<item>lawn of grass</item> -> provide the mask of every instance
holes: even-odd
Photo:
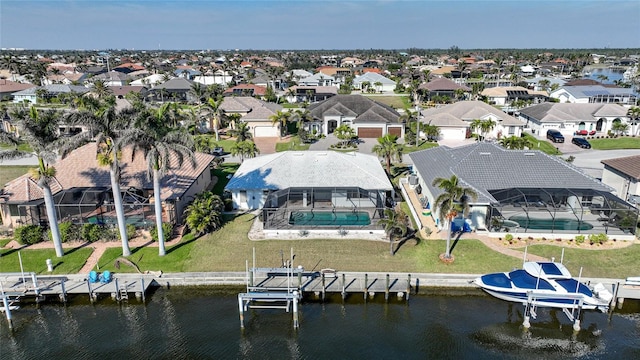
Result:
[[[392,107],[396,109],[403,109],[408,107],[412,107],[408,95],[394,96],[377,95],[365,94],[361,94],[375,101]]]
[[[0,248],[1,248],[7,245],[12,239],[11,238],[7,238],[5,239],[0,239]]]
[[[212,190],[214,194],[222,195],[224,188],[227,184],[229,182],[228,175],[232,175],[236,172],[240,165],[239,163],[223,163],[216,169],[211,170],[212,178],[217,176],[217,181]]]
[[[17,178],[22,175],[26,174],[30,169],[35,168],[36,167],[32,165],[4,165],[0,167],[0,185],[3,186],[7,183]]]
[[[552,155],[560,155],[562,154],[555,145],[546,140],[539,140],[530,134],[524,132],[522,136],[528,139],[532,142],[533,146],[531,150],[539,150],[547,154]]]
[[[588,140],[591,145],[593,149],[602,150],[627,149],[640,149],[640,137],[620,137],[619,138],[599,139],[590,139]]]
[[[625,278],[631,276],[638,276],[640,273],[639,261],[640,257],[640,245],[636,244],[622,249],[590,250],[591,245],[582,245],[586,249],[566,248],[563,262],[575,277],[579,276],[580,268],[583,267],[582,277]],[[562,251],[560,247],[551,245],[532,245],[528,247],[528,253],[542,256],[548,258],[555,257],[556,261],[560,261]]]
[[[20,251],[25,272],[33,272],[39,274],[67,274],[78,273],[94,249],[87,247],[71,250],[71,249],[65,251],[65,255],[61,258],[56,257],[55,249],[35,249],[31,250],[27,249]],[[18,251],[12,249],[2,249],[0,252],[0,272],[21,272]],[[47,272],[46,259],[51,259],[54,267],[53,273]]]
[[[422,141],[419,146],[415,147],[417,146],[404,145],[403,149],[403,153],[406,154],[435,147],[437,147],[438,143],[436,142]]]
[[[275,148],[277,153],[278,152],[287,151],[291,150],[298,151],[304,151],[308,150],[310,146],[309,144],[305,144],[301,142],[298,136],[293,136],[290,141],[286,142],[277,142]]]

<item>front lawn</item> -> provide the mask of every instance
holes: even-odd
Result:
[[[37,274],[69,274],[78,273],[94,250],[90,246],[76,249],[65,249],[65,255],[61,258],[56,257],[54,248],[48,249],[28,249],[20,250],[23,266],[25,273],[29,272],[33,272]],[[0,273],[7,272],[21,272],[18,251],[11,249],[0,249]],[[51,259],[54,268],[52,273],[47,272],[46,259]]]
[[[419,146],[404,145],[403,149],[403,153],[406,154],[435,147],[438,147],[438,142],[421,141]]]
[[[0,186],[4,186],[7,183],[27,173],[31,169],[37,167],[34,165],[4,165],[0,167]]]
[[[212,178],[217,176],[217,181],[212,190],[213,194],[222,195],[225,187],[230,179],[230,175],[232,175],[236,172],[240,165],[239,163],[223,163],[217,168],[211,170]]]
[[[285,142],[280,142],[276,143],[276,152],[289,151],[289,150],[298,151],[304,151],[309,150],[310,144],[305,144],[301,142],[299,136],[293,136],[289,141]]]
[[[640,137],[631,137],[625,136],[625,137],[602,139],[596,139],[592,138],[588,139],[593,149],[602,150],[627,149],[640,149]]]
[[[403,109],[408,107],[412,107],[410,100],[408,95],[393,96],[383,95],[361,94],[370,99],[375,101],[392,107],[396,109]]]
[[[553,144],[546,140],[539,140],[530,134],[526,133],[523,133],[522,136],[530,141],[533,145],[532,150],[539,150],[547,154],[552,155],[562,155],[558,148]]]

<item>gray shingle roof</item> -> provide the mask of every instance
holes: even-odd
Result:
[[[611,193],[612,189],[595,179],[583,173],[577,168],[560,158],[551,156],[539,151],[523,150],[507,150],[495,144],[481,142],[456,148],[450,148],[443,146],[416,152],[409,154],[415,168],[428,187],[430,192],[436,196],[442,192],[439,188],[434,188],[432,184],[433,180],[439,177],[448,178],[455,175],[465,184],[478,192],[478,203],[496,202],[488,191],[513,188],[555,188],[592,189]]]
[[[285,189],[291,187],[357,187],[373,190],[392,190],[392,186],[377,157],[370,155],[353,152],[345,153],[330,151],[306,151],[302,152],[286,151],[245,160],[224,189],[231,190],[270,189]]]
[[[400,116],[394,109],[389,106],[382,104],[361,95],[337,95],[319,103],[311,105],[309,108],[311,115],[317,118],[322,119],[327,111],[332,108],[337,109],[347,115],[345,111],[340,109],[346,108],[359,116],[370,110],[374,111],[378,115],[383,118],[388,122],[397,123]],[[340,107],[336,108],[339,103]]]
[[[622,106],[617,104],[581,103],[545,103],[536,105],[520,110],[520,113],[532,119],[536,119],[540,122],[557,122],[562,123],[566,121],[591,120],[596,120],[600,117],[604,116],[613,117],[626,117],[627,110]]]
[[[431,118],[443,120],[444,118],[437,116],[441,114],[447,114],[464,121],[471,121],[475,119],[482,119],[492,115],[496,118],[502,120],[500,124],[507,126],[524,126],[523,122],[515,118],[492,106],[481,101],[461,101],[452,104],[437,108],[433,108],[421,111],[424,117],[424,121],[428,122]],[[433,123],[435,125],[439,124]]]

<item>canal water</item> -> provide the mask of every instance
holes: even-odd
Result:
[[[590,70],[590,74],[582,77],[600,82],[604,84],[614,84],[615,81],[623,79],[624,70],[613,70],[609,68],[595,68]],[[606,76],[607,80],[602,80],[599,76]]]
[[[120,305],[106,298],[93,306],[79,299],[67,307],[56,303],[24,307],[14,313],[14,330],[10,331],[4,318],[0,324],[0,358],[4,360],[15,359],[341,359],[627,359],[640,359],[640,307],[637,302],[627,301],[624,308],[611,316],[597,312],[584,312],[581,332],[574,334],[572,325],[561,311],[541,309],[529,332],[521,328],[523,307],[486,296],[482,292],[467,291],[463,294],[435,294],[412,296],[408,303],[395,300],[387,304],[380,298],[364,303],[360,295],[351,295],[344,304],[339,297],[325,303],[306,301],[301,306],[300,329],[293,330],[291,314],[280,310],[251,310],[246,313],[244,331],[240,327],[236,289],[171,287],[155,290],[144,305],[134,300]]]

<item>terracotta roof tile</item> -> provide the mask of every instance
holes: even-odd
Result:
[[[602,160],[601,162],[606,166],[610,167],[616,170],[637,180],[640,180],[640,155],[618,158]]]

